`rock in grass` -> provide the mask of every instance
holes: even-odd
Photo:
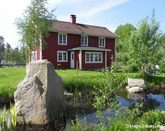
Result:
[[[54,70],[54,69],[53,65],[49,62],[44,60],[42,61],[38,61],[29,63],[26,68],[26,76],[22,82],[18,85],[17,89],[14,94],[14,97],[17,115],[17,120],[18,124],[24,124],[43,125],[48,124],[52,122],[58,118],[60,114],[64,109],[64,91],[61,77],[58,76]]]
[[[136,86],[133,86],[135,87],[132,87],[126,90],[129,92],[134,93],[139,93],[144,91],[144,89],[140,87]]]
[[[143,79],[138,79],[128,78],[128,86],[131,87],[137,86],[142,88],[146,88],[146,87],[145,83]]]
[[[128,86],[127,84],[126,89],[128,92],[135,93],[139,93],[145,91],[143,90],[147,88],[146,87],[145,83],[143,79],[138,79],[128,78]]]

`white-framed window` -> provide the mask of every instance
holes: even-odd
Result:
[[[98,42],[100,48],[101,47],[105,47],[105,42],[106,44],[105,39],[104,37],[99,37],[99,44]]]
[[[30,52],[32,53],[31,56],[31,60],[33,61],[37,60],[37,50],[35,51]]]
[[[88,46],[88,36],[84,35],[82,35],[81,38],[81,46]]]
[[[86,52],[85,55],[85,63],[102,63],[103,59],[103,53],[101,52]]]
[[[68,60],[68,55],[67,51],[57,51],[57,62],[67,62]]]
[[[67,45],[67,34],[65,33],[58,33],[58,45]]]

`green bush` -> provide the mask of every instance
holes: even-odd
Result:
[[[75,124],[72,120],[72,125],[70,126],[68,130],[71,131],[97,131],[92,127],[88,126],[86,122],[82,123],[77,119],[76,118],[76,122]]]
[[[164,61],[160,63],[160,72],[165,73],[165,61]]]
[[[160,84],[165,83],[165,75],[154,75],[144,74],[144,78],[146,82],[149,87],[153,87],[158,85],[162,85]]]
[[[159,131],[159,125],[161,126],[165,125],[165,111],[156,110],[152,110],[142,114],[139,116],[139,112],[141,107],[136,107],[136,108],[132,110],[128,109],[125,109],[125,111],[121,113],[120,113],[113,117],[109,119],[109,125],[105,125],[104,123],[100,123],[96,125],[92,125],[92,126],[85,122],[81,123],[77,118],[76,121],[70,128],[70,130],[90,131],[151,131],[151,130],[155,131]],[[153,127],[148,127],[151,126]]]
[[[138,123],[142,124],[153,125],[165,125],[165,111],[155,110],[150,111],[145,113],[144,114],[141,118]]]
[[[123,65],[123,63],[121,62],[113,62],[111,66],[111,71],[113,72],[117,72],[115,73],[120,72],[129,72],[129,70],[128,66]]]
[[[75,78],[72,80],[63,80],[64,84],[64,89],[68,90],[72,92],[75,90],[80,90],[91,89],[92,90],[94,85],[98,82],[96,82],[88,80],[78,79],[80,78]]]
[[[123,86],[124,83],[125,85],[125,77],[121,72],[120,75],[118,73],[114,73],[110,71],[109,72],[108,70],[104,72],[104,76],[99,81],[99,85],[94,87],[94,91],[93,91],[95,98],[95,102],[93,104],[96,109],[101,110],[105,108],[106,107],[110,107],[112,106],[117,102],[116,97],[117,94]]]

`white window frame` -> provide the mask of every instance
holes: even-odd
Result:
[[[106,46],[106,39],[103,37],[99,37],[99,39],[98,43],[99,47],[101,47],[105,48]],[[105,43],[102,43],[102,39],[104,42]]]
[[[103,52],[85,52],[85,63],[103,63]],[[87,54],[89,57],[87,62]],[[99,56],[101,56],[101,60],[99,60]],[[92,58],[91,60],[91,56],[93,56]],[[97,57],[97,62],[96,60]]]
[[[58,45],[67,45],[67,33],[58,33]],[[62,35],[62,42],[60,42],[60,35]],[[64,43],[64,35],[66,37],[66,41]]]
[[[68,62],[68,52],[66,51],[57,51],[57,62]],[[59,60],[59,53],[62,53],[62,60]],[[66,60],[64,60],[64,53],[66,53]]]
[[[86,35],[81,35],[81,46],[88,46],[88,36]],[[85,43],[85,39],[86,37],[86,41]]]

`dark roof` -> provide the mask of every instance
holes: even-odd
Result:
[[[69,22],[60,21],[56,20],[54,20],[53,23],[51,30],[53,32],[64,32],[73,34],[77,34],[81,35],[83,34],[91,36],[95,36],[106,37],[115,38],[116,36],[115,34],[110,31],[105,27],[96,26],[83,24],[78,24],[80,23],[73,24]]]

